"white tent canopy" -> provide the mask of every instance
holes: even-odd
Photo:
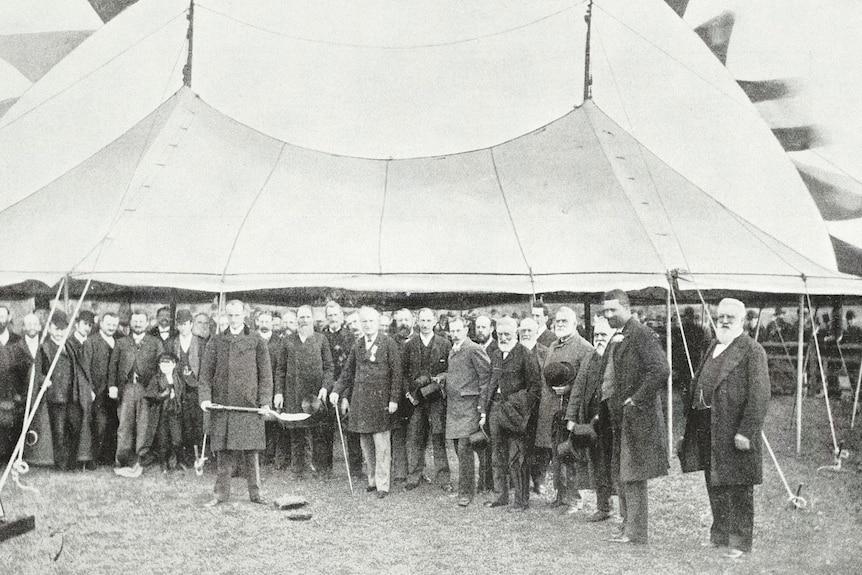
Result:
[[[102,24],[97,14],[86,0],[4,0],[0,5],[0,116],[8,109],[20,95],[28,89],[52,67]]]
[[[615,285],[630,289],[666,284],[665,273],[676,269],[696,287],[792,292],[807,288],[812,293],[859,293],[860,282],[837,273],[827,230],[800,178],[747,99],[705,47],[663,3],[598,0],[593,9],[592,49],[593,99],[584,103],[584,2],[540,2],[502,10],[496,2],[368,3],[291,3],[289,15],[283,3],[204,0],[195,3],[191,89],[181,87],[186,57],[187,1],[151,0],[132,6],[91,37],[23,97],[0,122],[0,173],[5,174],[0,204],[0,241],[21,244],[1,265],[2,284],[29,278],[50,282],[66,272],[119,284],[167,285],[215,292],[290,286],[326,286],[379,291],[496,291],[500,292],[599,291]],[[772,217],[776,204],[784,208],[781,222]]]

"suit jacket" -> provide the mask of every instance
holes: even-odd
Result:
[[[0,346],[0,401],[12,401],[23,405],[29,382],[29,368],[33,361],[22,337],[18,342],[12,345]]]
[[[710,415],[711,425],[710,465],[711,469],[710,477],[712,485],[753,485],[762,483],[762,451],[760,434],[767,410],[770,393],[770,383],[767,364],[767,356],[762,346],[744,333],[739,336],[716,358],[718,372],[712,372],[715,380],[703,383],[713,387]],[[680,451],[680,458],[683,464],[683,471],[693,471],[703,469],[691,417],[692,392],[704,374],[704,365],[711,358],[717,342],[712,342],[689,387],[682,389],[683,410],[687,418],[686,430]],[[735,448],[734,437],[737,433],[747,437],[752,445],[749,451],[740,451]]]
[[[198,393],[200,402],[209,401],[220,405],[257,408],[271,405],[273,386],[271,363],[266,342],[258,335],[249,331],[247,327],[238,335],[231,334],[229,329],[212,337],[208,343],[202,360]],[[210,427],[208,431],[213,451],[232,450],[265,450],[264,419],[255,413],[212,411],[210,415]]]
[[[500,400],[504,402],[509,401],[511,396],[520,395],[516,400],[522,402],[533,411],[538,403],[541,383],[540,368],[536,356],[519,343],[516,343],[505,359],[498,345],[489,355],[491,371],[490,381],[482,397],[482,413],[488,413],[492,402],[497,396],[498,389]]]
[[[150,384],[158,369],[158,355],[163,352],[162,341],[155,337],[145,334],[139,345],[135,343],[133,336],[119,338],[116,342],[113,354],[111,355],[109,367],[109,385],[117,387],[121,395],[127,386],[133,384],[135,372],[137,374],[139,383],[145,389],[145,395],[154,397],[158,393]]]
[[[586,361],[582,362],[573,385],[565,416],[566,420],[582,424],[591,422],[594,417],[598,415],[602,398],[601,394],[602,382],[609,355],[606,348],[605,354],[601,355],[596,351],[592,352]]]
[[[97,398],[102,397],[107,397],[108,388],[110,384],[109,374],[110,360],[113,353],[113,349],[108,344],[100,334],[96,334],[86,340],[82,346],[81,365],[84,372]]]
[[[448,370],[445,378],[447,402],[446,419],[446,439],[459,439],[467,437],[479,429],[479,409],[481,396],[490,382],[490,360],[483,347],[467,339],[461,345],[457,352],[453,348],[450,352],[448,360]]]
[[[402,383],[403,375],[400,351],[396,342],[386,334],[378,333],[370,349],[366,350],[364,338],[358,340],[352,349],[340,376],[333,389],[340,396],[350,397],[350,406],[348,429],[356,433],[375,433],[389,430],[391,426],[387,405],[391,402],[397,403],[403,392]]]
[[[12,347],[14,346],[23,339],[22,336],[9,330],[9,337],[5,347]],[[0,347],[4,347],[3,344],[0,344]]]
[[[546,329],[538,336],[537,341],[538,343],[550,348],[554,343],[558,339],[554,332],[549,329]]]
[[[179,376],[182,380],[185,389],[195,389],[199,388],[200,369],[207,342],[204,338],[196,335],[192,335],[188,353],[188,359],[190,374],[185,374],[178,366]],[[172,349],[170,351],[179,359],[182,354],[182,348],[179,336],[171,340]]]
[[[41,368],[43,377],[47,377],[48,373],[56,355],[60,354],[50,378],[52,383],[45,393],[45,398],[48,403],[57,404],[67,404],[76,402],[86,409],[92,404],[91,387],[81,367],[80,358],[80,343],[70,335],[62,349],[49,337],[40,345],[38,362]]]
[[[619,458],[620,468],[620,480],[626,482],[644,480],[667,474],[668,465],[666,433],[664,427],[660,393],[666,386],[669,370],[664,352],[652,331],[632,318],[621,329],[622,341],[612,344],[606,354],[611,352],[614,364],[615,395],[611,400],[611,409],[616,412],[622,411],[622,428]],[[632,398],[634,406],[621,407],[626,398]]]
[[[404,343],[402,356],[405,392],[409,392],[415,396],[419,388],[431,382],[427,381],[421,382],[417,380],[422,376],[429,378],[445,373],[448,368],[448,359],[451,345],[445,337],[436,334],[431,337],[429,362],[424,370],[421,364],[421,357],[423,345],[420,334],[410,338]]]

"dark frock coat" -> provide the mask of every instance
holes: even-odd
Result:
[[[535,443],[537,447],[546,448],[556,448],[552,427],[555,414],[561,410],[565,415],[569,402],[571,393],[559,396],[543,381],[538,415],[536,439]],[[546,358],[541,364],[543,370],[548,364],[556,362],[569,362],[577,375],[582,363],[588,358],[593,351],[593,346],[574,331],[566,340],[556,339],[550,344]]]
[[[622,412],[621,438],[619,458],[621,482],[641,481],[665,475],[669,467],[666,435],[660,394],[667,384],[669,369],[665,354],[651,329],[630,318],[621,330],[623,340],[612,344],[610,348],[614,363],[615,394],[612,399],[614,412]],[[636,405],[623,407],[623,402],[630,397]]]
[[[351,351],[333,391],[341,396],[350,398],[348,430],[355,433],[375,433],[387,431],[391,428],[388,406],[390,402],[397,403],[402,393],[402,362],[398,344],[386,334],[378,333],[370,349],[366,350],[364,337],[358,340]]]
[[[202,360],[198,393],[200,402],[209,401],[221,405],[258,408],[271,405],[273,392],[272,368],[266,342],[257,333],[251,333],[247,329],[235,336],[227,330],[214,336],[208,343]],[[213,411],[210,414],[209,439],[212,451],[233,450],[265,450],[264,419],[256,413]]]
[[[317,396],[321,388],[330,388],[333,380],[333,361],[329,342],[324,335],[314,332],[303,343],[296,332],[282,339],[281,358],[276,369],[275,394],[283,394],[284,411],[290,413],[301,413],[303,399]]]
[[[762,483],[762,443],[760,434],[767,410],[770,393],[770,385],[766,353],[761,345],[744,333],[735,339],[718,357],[721,361],[716,381],[703,383],[714,386],[711,409],[711,446],[710,450],[711,480],[712,485],[754,485]],[[679,453],[684,472],[703,470],[694,430],[689,428],[693,391],[703,372],[703,365],[707,358],[711,358],[716,342],[712,343],[697,371],[690,387],[682,390],[683,409],[687,419],[686,430]],[[738,433],[750,440],[751,448],[745,452],[735,448],[734,436]]]

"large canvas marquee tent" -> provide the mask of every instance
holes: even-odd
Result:
[[[87,0],[4,0],[0,5],[0,117],[27,90],[46,73],[49,69],[70,52],[103,23]]]
[[[862,37],[858,34],[862,23],[862,13],[856,0],[784,0],[780,2],[714,1],[695,0],[675,4],[678,10],[725,64],[732,76],[740,82],[768,124],[783,143],[789,157],[799,171],[826,222],[834,244],[840,270],[862,276],[862,168],[858,159],[862,156],[862,116],[859,112],[859,94],[862,89]]]
[[[838,273],[827,229],[800,178],[749,101],[697,37],[660,1],[597,0],[592,8],[590,59],[593,98],[585,98],[586,2],[561,0],[501,5],[497,2],[304,2],[197,0],[190,15],[188,0],[142,0],[102,28],[52,70],[0,120],[0,242],[9,247],[0,266],[0,284],[36,278],[50,284],[66,273],[117,284],[169,286],[215,292],[284,287],[324,286],[379,291],[584,292],[665,285],[671,270],[689,287],[746,289],[772,292],[859,293],[860,281]]]

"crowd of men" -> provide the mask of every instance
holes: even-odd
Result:
[[[0,399],[19,405],[43,387],[46,399],[31,427],[39,437],[23,457],[39,463],[38,450],[50,444],[52,463],[60,471],[111,465],[117,475],[133,478],[157,464],[164,472],[187,467],[214,452],[217,476],[211,507],[229,500],[231,476],[245,476],[251,502],[267,503],[260,489],[259,458],[300,478],[332,474],[334,439],[343,434],[350,476],[381,500],[397,488],[409,492],[425,484],[457,492],[456,505],[469,507],[478,493],[487,493],[483,506],[521,513],[529,508],[531,493],[553,493],[552,506],[577,511],[581,489],[595,489],[597,509],[584,520],[597,523],[612,518],[611,496],[618,495],[621,524],[609,541],[642,544],[648,542],[648,480],[668,474],[668,448],[661,397],[671,370],[657,336],[633,314],[627,293],[614,289],[604,295],[602,316],[593,317],[591,341],[581,335],[576,311],[563,305],[551,319],[543,304],[534,304],[530,318],[438,316],[430,309],[396,311],[390,323],[373,307],[362,307],[346,317],[338,302],[327,303],[323,328],[316,330],[312,307],[304,305],[285,318],[264,310],[247,319],[243,302],[228,302],[223,321],[210,338],[210,318],[181,308],[172,319],[169,308],[161,308],[151,329],[146,312],[133,311],[127,336],[118,335],[118,315],[107,311],[95,322],[92,312],[79,312],[64,343],[69,318],[59,309],[50,313],[45,341],[39,342],[41,325],[36,315],[25,316],[23,338],[15,335],[0,321]],[[745,307],[737,300],[721,300],[714,340],[705,344],[698,371],[683,385],[687,430],[679,451],[684,471],[704,470],[714,519],[709,540],[735,557],[750,550],[753,530],[753,485],[760,482],[760,434],[770,390],[764,349],[744,333]],[[22,408],[3,427],[2,460],[8,459],[21,426]],[[458,485],[451,484],[446,442],[453,443],[458,463]],[[271,414],[306,414],[286,424]],[[8,321],[8,310],[0,306],[0,319]]]

